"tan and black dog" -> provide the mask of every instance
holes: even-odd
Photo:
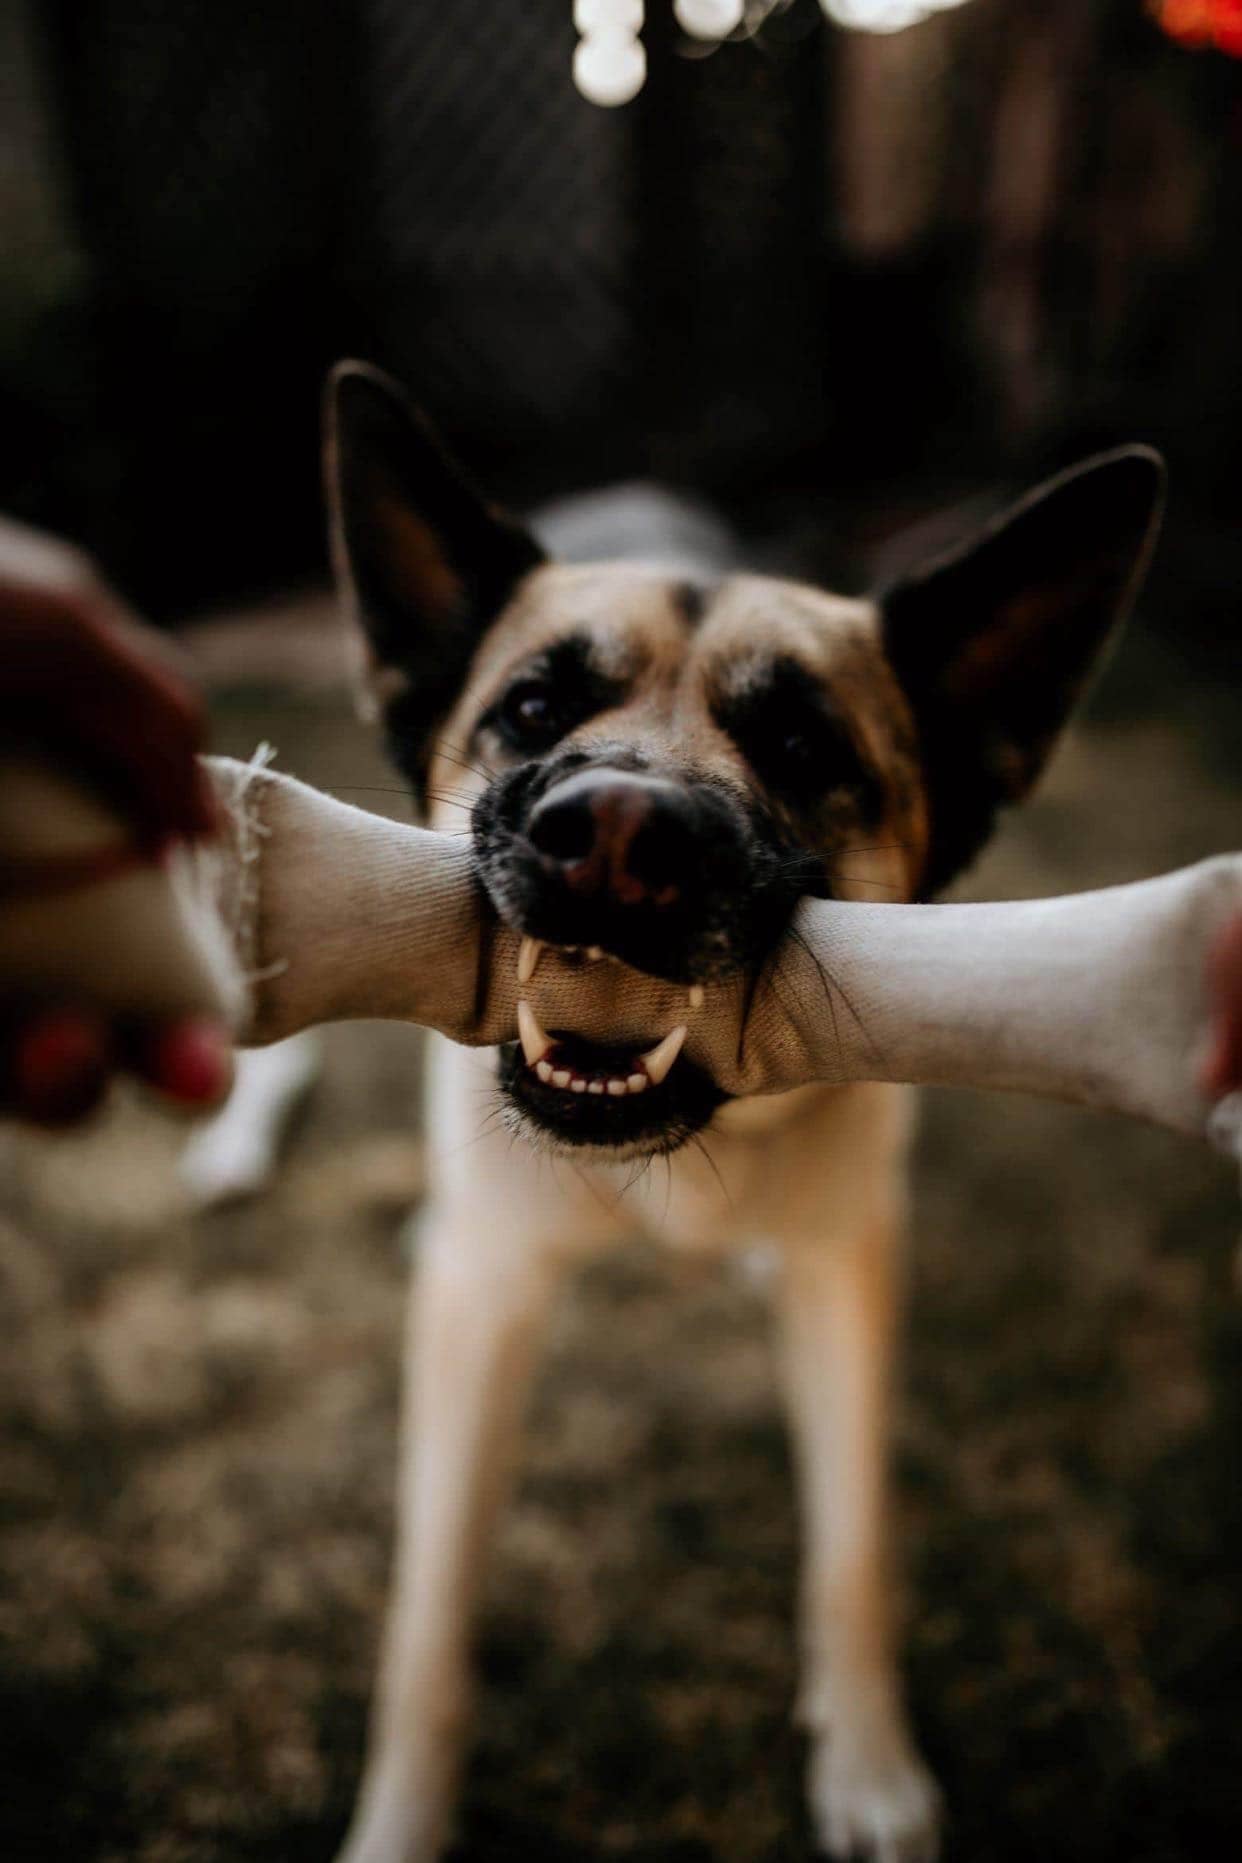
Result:
[[[346,363],[329,388],[328,480],[338,570],[365,649],[365,683],[394,757],[441,826],[472,831],[480,880],[501,916],[527,935],[522,963],[538,962],[538,940],[578,949],[581,962],[620,960],[686,985],[686,1019],[698,1013],[698,983],[739,971],[761,982],[802,893],[908,901],[935,893],[979,850],[999,808],[1027,794],[1142,575],[1155,526],[1163,469],[1145,448],[1112,452],[1052,481],[977,539],[871,602],[763,576],[643,561],[551,562],[531,535],[481,502],[386,377]],[[471,1618],[489,1538],[514,1454],[540,1328],[564,1272],[639,1225],[680,1249],[719,1249],[765,1239],[779,1255],[776,1294],[804,1514],[800,1711],[811,1740],[809,1791],[816,1831],[829,1853],[919,1863],[936,1851],[937,1794],[908,1734],[894,1654],[885,1481],[887,1411],[901,1279],[911,1098],[893,1086],[815,1087],[740,1105],[680,1054],[680,1027],[654,1031],[645,1054],[600,1048],[525,1021],[522,1043],[490,1056],[434,1042],[429,1115],[431,1183],[408,1339],[407,1411],[395,1580],[366,1779],[345,1854],[349,1863],[429,1863],[445,1842],[467,1725]],[[479,1138],[482,1086],[501,1091],[510,1129]],[[632,1185],[636,1156],[670,1153],[671,1177]],[[538,1149],[568,1151],[580,1169],[563,1176],[537,1169]],[[711,1162],[685,1141],[711,1125]]]

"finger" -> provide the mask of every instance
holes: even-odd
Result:
[[[218,1104],[226,1097],[233,1080],[232,1040],[223,1024],[204,1016],[180,1018],[136,1031],[126,1044],[133,1072],[168,1099],[186,1107],[206,1108]]]
[[[97,1106],[107,1089],[114,1057],[110,1033],[105,1019],[98,1011],[78,1006],[57,1006],[40,1010],[7,1031],[0,1059],[0,1101],[6,1110],[29,1122],[51,1126],[67,1125],[83,1118]]]
[[[145,842],[158,844],[170,837],[194,837],[212,832],[218,820],[213,794],[196,757],[204,739],[203,711],[197,696],[174,669],[159,640],[138,627],[108,592],[91,584],[55,589],[13,581],[0,566],[0,610],[4,619],[5,663],[0,680],[0,717],[12,732],[65,760],[126,811]]]
[[[1217,1098],[1242,1087],[1242,920],[1242,915],[1231,921],[1214,945],[1208,961],[1208,985],[1214,1008],[1212,1040],[1200,1072],[1200,1084],[1208,1097]]]

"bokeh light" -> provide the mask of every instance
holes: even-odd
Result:
[[[882,33],[894,33],[919,23],[936,14],[964,4],[964,0],[820,0],[823,11],[834,24],[849,29]]]
[[[1163,30],[1178,43],[1193,48],[1214,47],[1235,57],[1242,57],[1242,0],[1151,0],[1151,12]]]

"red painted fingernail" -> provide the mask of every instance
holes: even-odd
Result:
[[[231,1085],[233,1069],[231,1040],[223,1026],[205,1018],[188,1018],[155,1030],[144,1045],[142,1072],[161,1092],[180,1102],[193,1105],[211,1105],[224,1097]]]
[[[47,1124],[63,1124],[82,1117],[100,1100],[109,1077],[110,1041],[104,1019],[85,1010],[65,1009],[44,1012],[19,1031],[13,1043],[11,1069],[14,1098],[20,1112],[28,1119]]]

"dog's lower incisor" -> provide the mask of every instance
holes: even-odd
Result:
[[[779,986],[781,946],[800,895],[906,900],[935,895],[983,845],[998,809],[1026,795],[1136,589],[1156,527],[1163,469],[1142,447],[1106,454],[1048,483],[975,538],[869,601],[736,570],[713,536],[689,558],[631,521],[651,495],[630,499],[625,555],[597,561],[598,500],[560,513],[544,532],[562,560],[476,496],[390,381],[362,364],[341,365],[330,384],[327,463],[336,565],[362,648],[362,685],[396,759],[439,826],[472,832],[479,880],[499,916],[527,935],[522,964],[538,964],[540,942],[577,950],[577,963],[622,961],[686,985],[686,1019],[697,1013],[697,983],[741,972],[756,989]],[[345,1853],[348,1863],[429,1863],[446,1842],[468,1726],[470,1624],[492,1529],[516,1452],[525,1390],[548,1307],[567,1268],[638,1226],[682,1249],[766,1242],[774,1249],[783,1380],[794,1435],[804,1534],[798,1710],[810,1738],[809,1797],[816,1835],[829,1854],[918,1863],[936,1852],[937,1792],[910,1739],[895,1662],[885,1472],[888,1403],[901,1291],[910,1106],[905,1090],[881,1085],[823,1086],[733,1105],[680,1051],[678,1027],[653,1029],[641,1052],[601,1048],[524,1015],[520,1044],[485,1055],[434,1042],[429,1113],[431,1179],[410,1321],[395,1577],[365,1779]],[[504,1126],[479,1136],[488,1087],[502,1097]],[[636,1177],[635,1160],[667,1153],[670,1173]],[[575,1171],[539,1170],[545,1151],[566,1153]],[[710,1125],[710,1161],[689,1141]]]

